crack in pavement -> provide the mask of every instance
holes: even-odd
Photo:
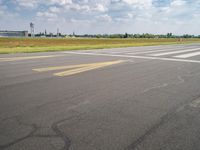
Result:
[[[37,130],[37,126],[34,124],[28,124],[21,122],[17,116],[13,116],[15,117],[11,117],[11,118],[16,120],[19,125],[31,127],[32,129],[27,135],[20,138],[18,138],[15,140],[9,143],[2,145],[0,145],[0,149],[4,149],[13,145],[24,140],[29,137],[33,135],[33,133]],[[11,119],[9,118],[3,120],[6,121],[7,119]]]
[[[63,150],[68,150],[68,145],[67,147],[68,143],[65,141],[69,141],[67,140],[69,139],[60,132],[57,126],[58,123],[59,125],[60,121],[55,123],[52,126],[52,130],[57,134],[53,135],[49,134],[45,135],[39,134],[34,135],[34,133],[36,133],[38,129],[40,129],[40,127],[39,127],[35,124],[28,124],[21,121],[20,120],[18,116],[14,116],[12,117],[7,118],[2,120],[5,121],[9,119],[15,119],[19,125],[23,126],[27,126],[32,128],[32,129],[27,135],[20,138],[18,138],[15,140],[13,140],[13,141],[3,145],[0,145],[0,149],[2,149],[2,150],[10,147],[27,139],[30,138],[34,137],[39,138],[53,138],[57,137],[62,139],[65,143],[65,148],[64,146]],[[51,147],[54,147],[51,143],[49,144],[53,146]]]
[[[54,132],[61,138],[62,138],[63,142],[64,140],[65,145],[63,149],[64,150],[69,150],[71,144],[71,140],[64,134],[63,133],[59,128],[59,126],[58,128],[59,124],[61,124],[67,120],[69,119],[64,119],[59,121],[58,121],[54,123],[53,123],[51,127]]]
[[[85,113],[82,113],[75,116],[72,116],[64,119],[53,122],[50,128],[45,128],[48,129],[50,129],[54,132],[50,134],[48,132],[47,134],[41,133],[42,130],[40,131],[39,129],[44,129],[44,127],[41,127],[34,124],[28,124],[21,121],[20,120],[18,116],[13,117],[11,118],[16,118],[19,125],[27,126],[32,127],[32,131],[27,135],[14,141],[4,145],[0,146],[0,149],[4,149],[16,144],[28,138],[36,137],[41,138],[56,138],[54,137],[60,138],[60,140],[64,142],[64,147],[63,145],[62,150],[68,150],[71,144],[71,140],[60,130],[58,126],[66,121],[71,119],[75,117],[79,117],[81,115]],[[85,101],[83,102],[78,104],[70,107],[69,110],[79,107],[80,105],[84,105],[89,103],[89,101]],[[5,118],[4,120],[6,120]],[[47,131],[49,130],[45,130]],[[41,132],[38,132],[39,131]],[[53,134],[54,133],[56,134]]]
[[[147,138],[152,134],[161,126],[168,122],[172,117],[173,119],[173,116],[181,110],[183,110],[186,106],[190,106],[191,102],[191,100],[189,100],[187,101],[180,106],[178,106],[174,111],[173,109],[160,118],[160,121],[159,121],[151,127],[142,135],[134,141],[123,150],[135,150],[138,145],[139,145]],[[196,96],[195,100],[197,99],[199,100],[200,95]],[[194,101],[193,99],[192,101]]]
[[[70,118],[66,118],[52,123],[51,128],[56,134],[54,135],[49,134],[45,135],[40,134],[34,135],[34,133],[41,127],[39,127],[35,124],[28,124],[21,121],[20,121],[19,117],[15,116],[12,117],[3,119],[3,120],[0,121],[5,121],[8,119],[16,119],[18,124],[21,125],[31,127],[32,129],[26,136],[19,138],[9,143],[4,145],[0,145],[0,149],[4,149],[15,144],[20,142],[28,138],[33,137],[50,138],[57,137],[61,138],[64,142],[65,146],[61,149],[65,150],[69,150],[70,148],[71,143],[71,139],[66,135],[59,129],[59,126],[68,120],[75,116],[73,116]],[[149,129],[141,136],[128,146],[126,150],[131,150],[135,148],[138,145],[146,138],[151,134],[158,128],[165,123],[178,111],[184,107],[184,105],[181,105],[181,108],[180,106],[174,111],[168,113],[161,117],[159,121]],[[164,88],[170,85],[178,85],[184,83],[185,81],[184,77],[198,76],[199,77],[200,72],[193,73],[189,72],[187,74],[180,76],[182,75],[177,75],[175,80],[179,80],[174,82],[168,83],[164,83],[159,85],[144,89],[139,95],[144,93],[149,92],[152,90],[163,88]],[[53,102],[51,103],[51,102],[40,105],[39,108],[49,104],[55,103],[55,101]],[[72,109],[76,108],[78,106],[74,105],[76,106],[72,106],[71,110]],[[78,115],[78,116],[83,114],[82,113]]]
[[[125,148],[125,150],[133,150],[144,141],[147,137],[153,133],[161,126],[166,123],[170,119],[178,112],[183,109],[187,106],[191,106],[192,102],[191,104],[191,100],[189,100],[184,103],[183,103],[176,108],[175,111],[173,109],[160,118],[160,121],[159,121],[151,127],[142,135],[138,138]],[[153,88],[146,89],[143,93],[139,93],[142,94],[146,92],[149,92],[150,90],[160,88],[167,87],[167,86],[175,84],[176,85],[184,83],[186,81],[182,78],[184,77],[188,77],[195,76],[200,74],[200,72],[198,72],[194,74],[187,72],[187,74],[180,76],[182,75],[178,75],[177,77],[179,80],[178,82],[169,84],[165,83],[161,85],[153,87]],[[194,99],[192,101],[197,102],[194,100],[199,100],[200,95],[199,95]]]
[[[166,87],[170,85],[178,85],[184,83],[185,81],[182,76],[178,75],[177,77],[178,81],[177,82],[169,83],[164,83],[159,85],[144,89],[143,91],[138,94],[139,95],[143,94],[152,90],[158,89]]]

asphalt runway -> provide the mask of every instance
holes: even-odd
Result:
[[[141,47],[75,51],[23,54],[10,54],[0,55],[0,149],[3,150],[200,150],[200,44],[188,44],[186,45],[174,45]]]

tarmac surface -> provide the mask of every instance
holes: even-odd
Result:
[[[0,55],[0,149],[3,150],[200,150],[200,44],[189,44],[187,45],[174,45],[139,47],[96,50],[90,50],[25,54],[10,54]]]

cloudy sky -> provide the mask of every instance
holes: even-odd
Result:
[[[70,34],[74,32],[78,34],[94,34],[98,33],[102,34],[107,33],[143,33],[166,34],[167,32],[171,32],[175,34],[191,34],[200,35],[200,0],[0,0],[0,30],[29,30],[29,23],[34,22],[36,32],[44,32],[45,28],[49,32],[54,32],[55,34],[58,27],[62,33]]]

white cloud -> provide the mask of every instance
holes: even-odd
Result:
[[[105,6],[101,4],[96,4],[96,6],[93,6],[95,7],[90,10],[102,12],[108,11],[107,10],[106,6]]]
[[[68,9],[75,11],[86,11],[86,12],[90,11],[90,7],[87,5],[81,5],[73,3],[70,5],[66,5],[65,8]]]
[[[112,19],[109,15],[105,14],[103,15],[97,16],[96,18],[100,21],[107,22],[111,22],[112,20]]]
[[[130,7],[134,7],[142,9],[146,9],[151,7],[152,5],[153,0],[111,0],[111,3],[116,4],[126,4],[130,6]]]
[[[14,2],[18,5],[24,8],[30,8],[34,9],[32,8],[37,8],[38,6],[42,4],[45,5],[49,6],[50,5],[58,5],[62,6],[63,5],[72,4],[72,0],[30,0],[32,1],[28,0],[15,0]]]
[[[42,17],[55,18],[57,17],[57,15],[53,13],[45,12],[38,12],[37,15],[38,17]]]
[[[31,0],[31,2],[27,0],[17,0],[14,2],[20,6],[20,7],[29,8],[33,8],[37,7],[38,3],[38,0]]]
[[[62,10],[61,9],[55,6],[54,7],[50,7],[49,10],[50,12],[54,13],[58,13]]]
[[[121,1],[126,3],[130,5],[135,5],[140,7],[147,8],[151,6],[152,4],[152,0],[121,0]]]
[[[72,0],[46,0],[46,3],[50,2],[52,4],[64,5],[68,4],[72,4]]]
[[[171,6],[182,6],[186,4],[186,1],[182,0],[174,0],[171,2]]]
[[[77,30],[88,32],[95,32],[100,31],[105,33],[108,32],[124,32],[129,31],[133,33],[144,32],[169,32],[176,31],[177,33],[182,32],[179,28],[184,26],[184,30],[190,31],[191,28],[196,29],[196,25],[200,25],[199,16],[200,0],[167,0],[169,1],[161,0],[14,0],[8,2],[15,5],[19,9],[15,9],[11,8],[5,9],[1,6],[2,0],[0,0],[0,17],[4,16],[6,18],[14,12],[19,14],[19,18],[21,16],[22,19],[26,18],[27,22],[36,20],[39,25],[39,21],[43,22],[46,20],[51,22],[53,28],[53,23],[58,25],[58,22],[61,22],[60,26],[64,26],[66,30],[71,29],[77,28]],[[102,27],[97,29],[92,26],[98,26],[100,23]],[[23,9],[31,12],[26,14]],[[109,28],[110,24],[111,27],[116,26],[115,28]],[[68,21],[70,22],[72,26],[69,26]],[[103,26],[104,22],[108,26]],[[26,15],[31,14],[31,17]],[[82,27],[83,23],[86,26]],[[10,7],[9,5],[5,7]]]

